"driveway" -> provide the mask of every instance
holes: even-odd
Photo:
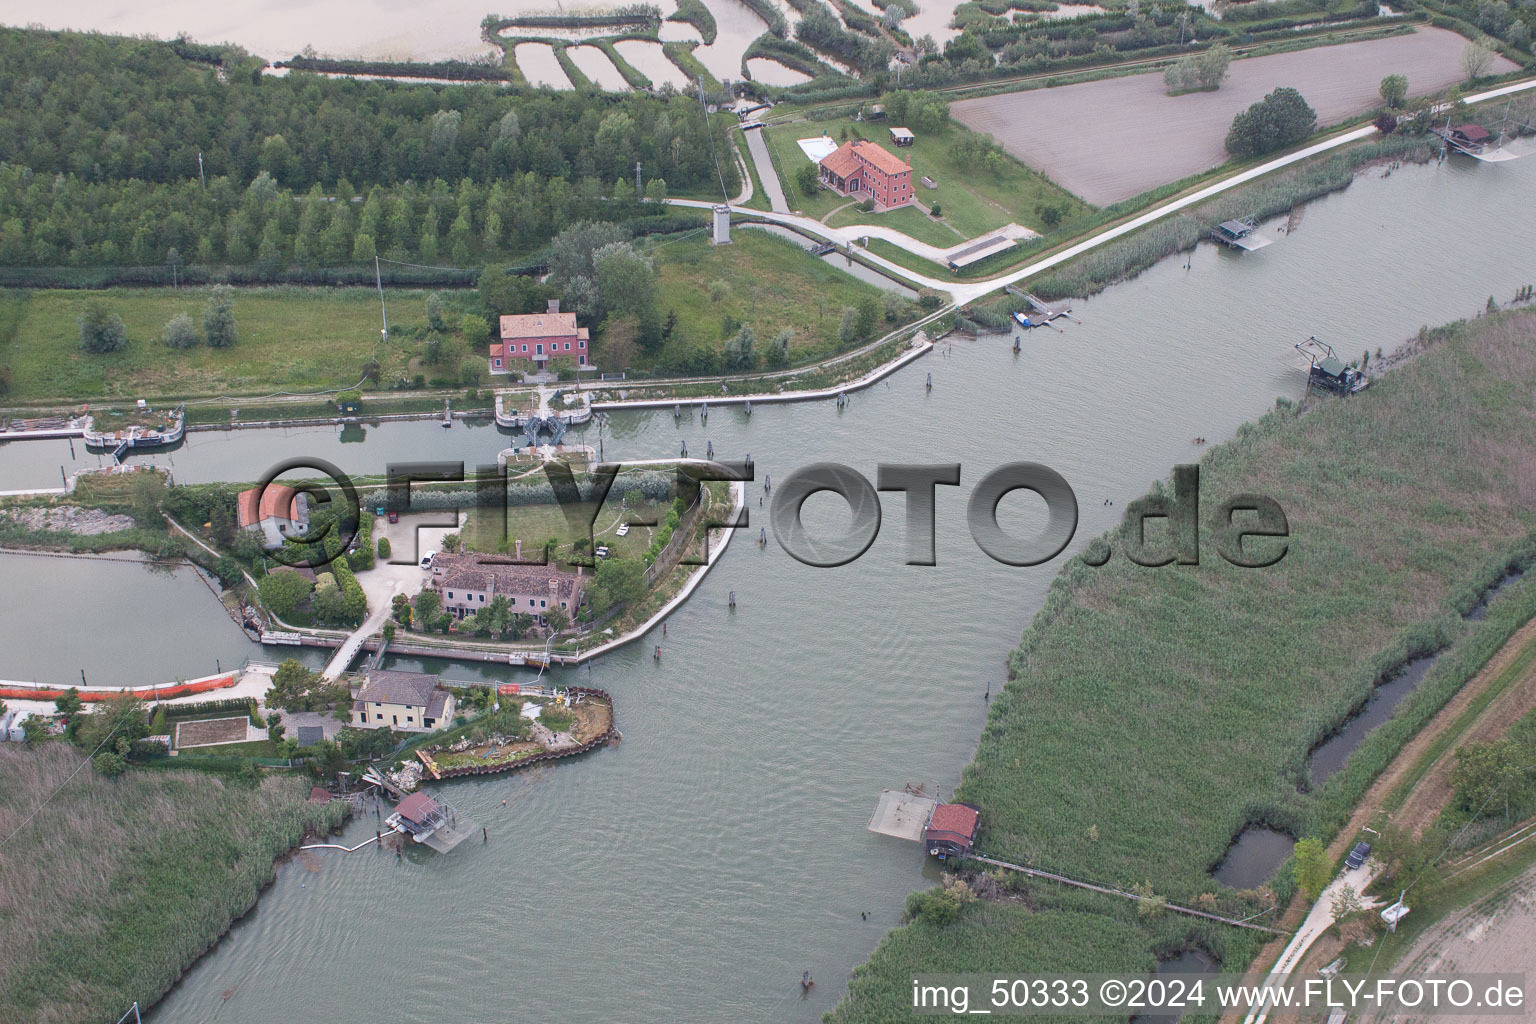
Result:
[[[790,213],[782,186],[767,149],[763,129],[760,127],[743,132],[760,181],[769,200],[772,211],[782,213]]]

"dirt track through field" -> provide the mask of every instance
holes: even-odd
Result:
[[[1325,126],[1379,106],[1379,80],[1393,72],[1407,75],[1413,96],[1439,91],[1461,80],[1460,56],[1468,40],[1452,32],[1422,27],[1412,34],[1232,61],[1227,82],[1218,90],[1167,97],[1161,74],[1148,74],[958,101],[950,108],[955,118],[975,130],[990,134],[1015,156],[1094,205],[1106,205],[1218,165],[1225,160],[1224,141],[1234,115],[1279,86],[1293,86],[1301,92]],[[1511,71],[1517,66],[1499,56],[1493,73]]]
[[[1536,619],[1519,628],[1493,656],[1404,747],[1376,780],[1356,807],[1348,824],[1329,846],[1329,856],[1336,860],[1362,836],[1362,827],[1373,824],[1389,796],[1435,743],[1475,701],[1536,639]],[[1417,784],[1391,816],[1395,824],[1418,831],[1434,821],[1452,798],[1448,772],[1454,764],[1454,749],[1473,738],[1498,739],[1521,713],[1536,706],[1536,667],[1531,667],[1487,707]],[[1300,966],[1301,971],[1312,970],[1334,958],[1343,944],[1334,939],[1317,943]],[[1285,942],[1276,939],[1265,946],[1254,960],[1254,970],[1265,969],[1277,959]],[[1306,903],[1298,895],[1282,917],[1286,927],[1297,926],[1305,912]],[[1227,1024],[1242,1018],[1230,1013],[1221,1018]]]

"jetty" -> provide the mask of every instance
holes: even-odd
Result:
[[[395,811],[385,822],[392,830],[440,853],[446,854],[472,835],[479,827],[474,821],[461,814],[445,800],[420,792],[405,797],[397,806]]]
[[[1273,240],[1257,233],[1257,226],[1253,221],[1233,220],[1222,221],[1211,229],[1210,236],[1212,240],[1227,247],[1248,252],[1256,251],[1272,244]]]
[[[1028,311],[1016,311],[1011,314],[1013,321],[1023,328],[1030,329],[1047,325],[1058,319],[1068,319],[1081,325],[1081,320],[1072,314],[1072,306],[1070,301],[1054,303],[1048,303],[1033,294],[1013,286],[1007,286],[1004,292],[1022,299],[1028,304]]]

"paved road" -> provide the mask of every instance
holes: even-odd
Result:
[[[1082,242],[999,277],[967,283],[934,278],[909,270],[866,250],[863,257],[899,278],[921,287],[949,294],[957,304],[964,304],[1024,280],[1214,196],[1285,167],[1376,134],[1375,126],[1366,126],[1323,141],[1220,180],[1204,188],[1158,206],[1141,215],[1092,236]],[[796,228],[812,236],[844,244],[863,235],[877,235],[871,226],[829,227],[807,217],[781,213],[753,211],[755,216]],[[1465,97],[1469,105],[1536,89],[1536,79],[1519,82]],[[894,237],[878,234],[910,252],[919,253],[925,246],[905,235],[893,233]],[[698,200],[668,199],[669,204],[707,209],[715,204]]]
[[[768,152],[762,127],[743,132],[747,143],[748,150],[756,167],[759,179],[770,202],[772,211],[786,214],[790,212],[780,181]]]
[[[1362,867],[1343,871],[1328,885],[1313,906],[1309,914],[1284,950],[1264,983],[1271,986],[1283,984],[1286,977],[1298,968],[1306,952],[1317,938],[1334,925],[1331,909],[1333,898],[1346,886],[1353,888],[1357,893],[1363,893],[1380,869],[1375,861],[1367,861]],[[1270,1012],[1265,1009],[1250,1012],[1244,1019],[1243,1024],[1262,1024]],[[1365,907],[1375,907],[1381,904],[1362,901]]]

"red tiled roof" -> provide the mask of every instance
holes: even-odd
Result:
[[[1492,137],[1488,131],[1479,125],[1468,124],[1452,128],[1453,133],[1469,141],[1484,141]]]
[[[978,824],[979,814],[977,810],[962,804],[940,804],[935,808],[925,834],[930,835],[936,832],[949,832],[968,842],[974,835]]]
[[[898,174],[910,170],[910,166],[902,159],[875,143],[865,140],[854,140],[851,144],[860,158],[886,174]]]
[[[843,144],[827,156],[822,159],[821,166],[839,178],[846,178],[857,172],[861,166],[853,151],[853,143],[849,142]]]
[[[242,492],[237,496],[239,526],[243,528],[273,517],[299,519],[298,492],[286,485],[272,484],[263,489],[253,488]]]
[[[545,312],[541,313],[518,315],[504,315],[500,317],[499,326],[500,337],[505,340],[557,337],[586,338],[587,329],[577,327],[575,312]]]

